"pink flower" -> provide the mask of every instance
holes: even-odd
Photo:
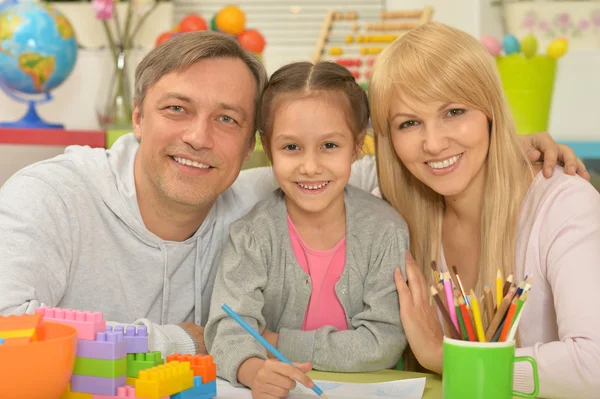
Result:
[[[592,15],[592,20],[595,26],[600,26],[600,10],[596,10]]]
[[[583,19],[579,21],[578,26],[581,31],[585,31],[586,30],[590,27],[590,23],[588,20],[584,19]]]
[[[557,20],[559,26],[563,28],[567,28],[571,21],[570,15],[568,13],[564,12],[560,14],[559,13]]]
[[[522,22],[522,26],[527,29],[531,29],[535,26],[536,18],[536,14],[533,12],[528,12],[524,17]]]
[[[114,4],[113,0],[92,0],[92,6],[95,10],[97,19],[103,20],[107,20],[112,18],[113,14]]]
[[[549,25],[547,21],[540,21],[538,25],[538,27],[542,32],[546,32],[549,28]]]

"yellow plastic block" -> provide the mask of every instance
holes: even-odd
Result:
[[[135,385],[137,397],[148,399],[160,399],[194,387],[193,378],[193,371],[191,370],[189,362],[181,362],[173,361],[162,365],[140,371]]]
[[[61,399],[92,399],[92,394],[90,393],[75,392],[71,392],[70,387],[70,383],[67,387],[67,388],[63,394],[60,398]]]
[[[20,329],[22,330],[0,331],[0,338],[8,339],[13,338],[31,338],[33,339],[35,337],[36,329]]]
[[[330,49],[329,52],[330,55],[340,55],[344,52],[343,51],[341,47],[334,47]]]
[[[136,386],[136,381],[139,379],[131,377],[126,377],[126,385],[128,385],[134,387]]]

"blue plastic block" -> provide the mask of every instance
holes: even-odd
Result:
[[[212,381],[207,384],[203,384],[200,376],[194,376],[194,387],[180,392],[171,396],[171,399],[211,399],[216,397],[216,381]]]
[[[0,344],[3,344],[4,340],[4,338],[0,338]]]

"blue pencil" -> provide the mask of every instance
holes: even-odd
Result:
[[[251,335],[280,361],[286,363],[295,367],[295,366],[264,338],[234,311],[227,305],[223,303],[222,309],[231,317],[243,328]],[[323,398],[327,398],[323,393],[323,392],[316,384],[312,389],[317,395]]]

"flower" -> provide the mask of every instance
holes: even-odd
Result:
[[[535,12],[531,11],[527,13],[524,16],[522,23],[522,27],[526,29],[531,29],[535,26],[536,20],[536,16]]]
[[[563,12],[558,15],[557,20],[558,25],[562,28],[567,28],[571,22],[571,19],[569,14],[565,12]]]
[[[582,31],[583,31],[587,30],[590,26],[590,22],[586,19],[581,19],[578,24],[578,28]]]
[[[595,26],[596,26],[600,27],[600,8],[599,10],[595,10],[592,15],[592,18],[591,18]]]
[[[92,6],[96,13],[96,17],[100,20],[107,20],[112,19],[113,16],[114,4],[113,0],[92,0]]]
[[[540,21],[538,25],[538,27],[542,32],[546,32],[549,28],[549,25],[547,21]]]

